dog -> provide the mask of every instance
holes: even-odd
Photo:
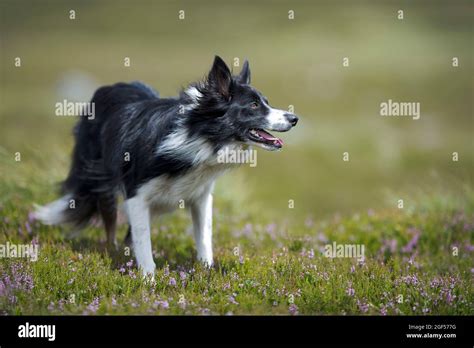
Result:
[[[233,150],[248,145],[255,145],[269,151],[280,150],[283,145],[282,140],[272,135],[268,131],[287,132],[298,123],[298,118],[295,114],[271,107],[266,97],[250,85],[251,74],[248,61],[244,62],[240,75],[233,76],[227,65],[219,56],[215,56],[213,64],[206,78],[184,88],[176,98],[161,98],[155,90],[141,82],[123,83],[101,87],[94,94],[91,102],[95,104],[95,115],[93,119],[81,118],[74,129],[75,143],[70,171],[62,186],[62,198],[37,209],[33,216],[47,225],[70,224],[80,228],[85,227],[95,215],[100,215],[106,231],[108,247],[116,247],[118,197],[122,194],[129,225],[128,231],[137,263],[144,276],[153,275],[155,270],[150,233],[150,218],[152,214],[161,214],[174,211],[182,201],[190,208],[192,219],[198,259],[210,267],[213,263],[212,226],[213,187],[216,179],[235,164],[220,163],[217,159],[218,150]]]

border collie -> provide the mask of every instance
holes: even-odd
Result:
[[[233,76],[223,60],[216,56],[209,74],[203,81],[191,84],[175,98],[160,98],[157,92],[140,82],[122,83],[98,88],[92,99],[97,113],[93,119],[81,118],[74,130],[75,142],[71,169],[67,178],[62,185],[63,197],[45,206],[39,207],[35,213],[36,218],[46,224],[70,224],[83,228],[96,214],[101,216],[106,230],[108,246],[116,247],[117,198],[121,194],[124,198],[124,204],[136,260],[144,275],[152,275],[155,269],[150,236],[150,217],[152,213],[161,214],[175,210],[183,200],[191,212],[198,259],[209,266],[213,265],[212,236],[212,194],[214,183],[217,177],[235,164],[218,163],[217,151],[239,149],[243,144],[257,145],[267,150],[280,150],[283,144],[282,140],[272,135],[268,131],[286,132],[296,125],[298,119],[296,115],[271,107],[265,97],[250,85],[250,68],[246,60],[239,75]]]

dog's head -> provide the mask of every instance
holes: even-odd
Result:
[[[220,57],[216,56],[212,67],[207,78],[203,83],[191,86],[185,93],[193,99],[195,104],[192,112],[196,115],[190,119],[194,124],[193,130],[207,137],[216,144],[223,144],[236,142],[260,146],[267,150],[279,150],[283,144],[282,140],[272,135],[268,131],[286,132],[296,125],[298,120],[297,116],[284,110],[276,109],[270,106],[266,96],[250,85],[250,70],[248,61],[245,62],[239,75],[233,76],[225,62]]]

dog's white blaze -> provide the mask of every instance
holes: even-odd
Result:
[[[199,92],[199,91],[195,86],[191,86],[185,90],[185,92],[194,102],[198,102],[199,98],[203,97],[202,96],[201,92]]]
[[[69,208],[70,200],[72,199],[72,195],[68,194],[55,201],[52,202],[44,206],[36,206],[36,210],[33,214],[33,218],[40,220],[43,224],[50,225],[55,225],[59,224],[64,223],[66,218],[65,211]]]
[[[168,134],[157,150],[157,154],[161,153],[165,154],[170,153],[174,153],[176,149],[180,149],[183,144],[188,140],[188,138],[186,130],[182,129],[178,123],[178,130]]]
[[[165,154],[183,158],[183,159],[192,161],[193,165],[199,164],[205,162],[215,155],[212,147],[205,139],[199,138],[190,139],[186,130],[181,128],[176,131],[168,135],[158,149],[157,154]]]
[[[288,112],[287,111],[278,109],[276,109],[269,107],[270,111],[266,117],[267,119],[268,124],[268,128],[277,130],[280,128],[287,128],[292,125],[290,123],[284,115]]]
[[[153,276],[155,269],[155,265],[152,253],[150,229],[150,215],[149,206],[142,196],[138,195],[125,201],[125,207],[129,222],[131,227],[133,248],[138,265],[141,269],[144,275],[149,275]]]

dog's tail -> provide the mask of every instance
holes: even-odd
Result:
[[[61,191],[63,196],[59,199],[44,206],[38,206],[34,214],[35,218],[48,225],[71,224],[78,228],[84,227],[99,210],[99,199],[104,198],[113,205],[118,184],[113,181],[117,173],[109,173],[104,164],[100,138],[104,123],[112,111],[120,105],[151,99],[159,98],[158,92],[141,82],[119,83],[112,86],[101,87],[95,93],[91,101],[94,105],[95,115],[91,117],[81,117],[74,130],[75,142],[71,167],[67,178],[62,184]]]

